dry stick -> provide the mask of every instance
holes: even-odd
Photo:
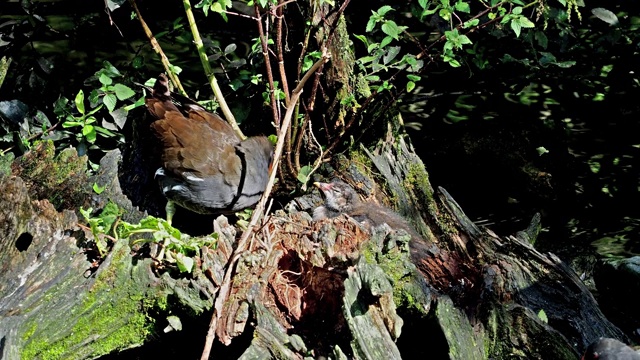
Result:
[[[277,54],[280,76],[285,97],[285,103],[288,108],[290,99],[288,84],[285,70],[284,65],[283,54],[282,35],[283,13],[283,7],[279,6],[276,11],[276,19],[277,17],[276,26],[276,42]],[[283,0],[279,0],[279,3],[282,4]]]
[[[246,137],[238,126],[234,116],[225,100],[212,69],[210,64],[201,38],[195,20],[193,13],[191,9],[191,5],[189,0],[183,0],[183,3],[196,48],[206,76],[222,111],[227,121],[242,140],[246,138]]]
[[[280,125],[280,119],[275,93],[274,81],[269,56],[268,41],[264,32],[261,20],[260,9],[257,1],[255,7],[256,16],[258,19],[257,23],[259,35],[261,42],[267,75],[268,80],[270,88],[270,93],[271,105],[278,138],[282,137],[282,138],[286,137],[280,132],[284,129]]]
[[[111,14],[111,12],[108,6],[108,4],[106,0],[104,0],[104,10],[108,17],[110,25],[115,26],[121,37],[123,37],[123,36],[122,32],[118,26],[113,20]]]
[[[282,32],[283,20],[283,6],[278,6],[276,9],[276,43],[277,55],[280,77],[285,97],[285,104],[288,108],[290,101],[290,97],[287,78],[284,64],[283,53],[284,53],[283,46]],[[287,168],[289,174],[297,174],[294,170],[292,161],[291,160],[291,146],[292,128],[290,127],[285,134],[285,157]],[[279,0],[279,4],[283,5],[283,0]]]
[[[308,102],[308,107],[301,127],[296,139],[296,143],[294,155],[295,156],[294,163],[298,172],[301,170],[299,157],[303,138],[307,125],[310,120],[310,112],[313,112],[317,91],[321,74],[317,73],[313,84],[310,98]],[[338,22],[342,14],[351,0],[345,0],[336,13],[334,23],[330,25],[330,30],[326,42],[322,45],[326,48],[329,48],[333,39]],[[328,127],[325,121],[325,131],[327,134],[327,140],[329,137]],[[304,49],[299,58],[303,59]],[[321,157],[317,163],[321,163],[322,159]],[[330,152],[325,151],[325,155]],[[305,41],[308,41],[308,35]]]
[[[247,228],[243,233],[237,247],[234,251],[231,257],[223,280],[214,303],[214,309],[201,359],[206,360],[208,359],[215,336],[218,321],[221,316],[223,306],[227,299],[231,288],[231,279],[234,273],[237,262],[246,250],[249,240],[254,228],[262,214],[263,210],[274,184],[277,166],[284,147],[284,137],[279,137],[274,156],[274,162],[267,186],[262,197],[253,213],[251,220]],[[322,59],[318,60],[305,75],[292,93],[291,100],[284,117],[282,124],[283,128],[290,125],[295,105],[301,93],[305,83],[314,71],[330,59],[324,48]]]
[[[57,123],[43,131],[44,132],[34,134],[29,137],[23,141],[29,142],[34,139],[42,136],[46,134],[48,135],[49,133],[55,129],[58,125],[62,123],[62,120],[61,120],[57,122]],[[13,145],[3,150],[0,150],[0,156],[2,156],[9,151],[10,151],[16,147],[18,145]]]
[[[311,93],[308,99],[309,106],[305,108],[305,116],[296,141],[294,153],[296,170],[299,172],[301,168],[300,163],[300,153],[305,131],[310,120],[310,115],[314,110],[314,106],[321,73],[321,72],[317,70],[312,87]],[[325,123],[325,131],[327,127]]]
[[[136,15],[140,22],[142,27],[150,42],[155,52],[159,54],[163,65],[169,77],[176,88],[178,89],[179,93],[186,96],[187,95],[172,67],[168,59],[162,50],[157,40],[144,20],[136,4],[135,0],[129,0],[129,2],[135,11]]]

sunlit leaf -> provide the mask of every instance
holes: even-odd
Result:
[[[521,27],[520,23],[514,20],[512,21],[511,22],[511,27],[514,32],[516,35],[516,37],[519,37],[521,32]]]
[[[103,102],[109,111],[110,112],[112,112],[115,108],[117,100],[116,95],[111,93],[107,94],[106,94],[103,99]]]
[[[185,255],[181,253],[177,253],[176,256],[177,265],[181,273],[182,272],[191,273],[193,269],[194,265],[194,259]]]
[[[413,81],[409,81],[408,83],[407,81],[406,90],[407,92],[411,92],[415,87],[415,83]]]
[[[306,184],[308,182],[310,173],[312,169],[312,167],[308,165],[301,167],[300,171],[297,176],[298,182],[299,180],[302,184]]]
[[[470,13],[470,7],[469,3],[461,1],[458,1],[455,5],[455,9],[458,11],[465,13]]]
[[[75,104],[78,111],[82,114],[86,113],[85,112],[84,99],[84,94],[83,90],[80,90],[77,94],[75,100]]]
[[[541,146],[542,147],[537,147],[536,150],[539,156],[543,155],[547,153],[549,153],[549,152],[546,148]]]
[[[113,86],[115,93],[118,99],[122,101],[123,100],[127,99],[135,95],[135,93],[132,89],[127,86],[123,84],[118,83]]]
[[[398,41],[398,37],[402,30],[400,29],[394,21],[388,20],[383,23],[381,28],[384,33],[392,37]]]
[[[85,137],[89,143],[94,143],[96,139],[97,134],[96,133],[95,127],[92,125],[85,125],[82,130],[82,133]]]
[[[378,9],[378,11],[376,12],[379,16],[383,16],[388,12],[393,10],[392,6],[386,5]]]
[[[545,312],[541,309],[538,313],[537,315],[540,320],[545,323],[548,323],[548,318]]]
[[[380,48],[384,48],[385,47],[390,43],[391,43],[393,39],[391,36],[387,36],[381,41],[380,46]]]
[[[598,18],[599,19],[611,25],[617,25],[619,22],[618,18],[614,13],[607,9],[598,7],[599,8],[594,8],[591,10],[592,14]]]
[[[234,43],[231,43],[225,47],[224,52],[225,54],[229,54],[235,51],[237,47],[238,46]]]

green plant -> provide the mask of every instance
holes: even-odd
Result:
[[[136,94],[132,89],[121,83],[114,82],[113,78],[122,76],[118,70],[105,60],[104,67],[93,76],[100,83],[99,87],[92,90],[87,99],[83,89],[79,90],[71,106],[67,98],[61,97],[55,102],[54,112],[62,122],[62,127],[69,130],[68,135],[75,137],[76,145],[79,155],[85,155],[90,148],[102,148],[95,143],[100,138],[115,138],[121,141],[123,136],[118,132],[125,124],[128,111],[132,108],[141,104],[141,102],[125,105],[116,109],[117,102],[129,99]],[[102,121],[98,123],[98,118],[105,106],[113,121],[110,121],[103,117]],[[69,136],[60,136],[59,141]]]
[[[117,238],[117,233],[115,230],[116,223],[122,214],[122,210],[113,202],[108,202],[97,216],[93,216],[93,208],[83,209],[82,206],[79,210],[87,222],[93,236],[93,241],[99,254],[100,258],[104,258],[108,252],[109,248],[113,245],[113,241]]]
[[[166,220],[148,216],[140,221],[138,224],[131,224],[126,222],[122,222],[118,229],[119,236],[123,238],[130,238],[133,234],[152,233],[152,238],[129,239],[132,245],[144,243],[155,243],[162,247],[156,258],[157,261],[166,265],[175,265],[180,272],[191,273],[194,269],[195,264],[194,257],[199,254],[200,248],[206,246],[216,247],[218,235],[216,232],[209,236],[194,238],[186,234],[182,234],[179,230],[171,226]]]

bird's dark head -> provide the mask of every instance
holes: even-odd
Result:
[[[325,207],[330,210],[340,213],[349,213],[353,208],[356,205],[361,201],[354,189],[347,184],[339,180],[335,180],[329,183],[317,182],[313,184],[320,189],[324,196],[325,200]]]

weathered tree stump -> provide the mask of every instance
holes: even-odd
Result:
[[[553,255],[539,253],[529,243],[539,232],[539,217],[535,217],[530,228],[513,236],[502,237],[474,225],[444,189],[432,190],[424,166],[401,138],[387,137],[388,141],[370,153],[369,168],[364,154],[355,162],[344,162],[340,173],[369,198],[394,199],[400,212],[413,222],[426,241],[420,263],[413,264],[410,259],[407,233],[382,225],[369,230],[347,216],[314,222],[307,213],[322,200],[315,193],[299,198],[282,210],[269,215],[255,232],[250,251],[242,254],[231,283],[232,289],[216,331],[218,339],[226,344],[251,326],[254,336],[242,359],[269,358],[290,359],[322,356],[369,359],[410,357],[415,347],[434,346],[428,350],[451,359],[481,359],[496,358],[575,359],[591,341],[603,335],[625,340],[624,334],[603,317],[594,299],[572,270]],[[145,343],[151,333],[167,324],[162,316],[178,303],[208,317],[234,246],[235,230],[222,216],[215,221],[215,229],[219,236],[216,248],[203,247],[196,257],[197,268],[190,275],[154,270],[153,261],[144,253],[132,251],[128,239],[116,240],[107,258],[97,267],[82,250],[88,235],[72,210],[56,211],[48,200],[30,199],[27,182],[17,176],[4,176],[0,181],[0,265],[0,334],[2,358],[91,358]],[[88,204],[104,204],[108,199],[129,207],[131,219],[140,217],[120,193],[117,178],[117,152],[104,157],[102,174],[88,181],[108,186],[101,195],[87,193]],[[413,330],[429,327],[431,336],[445,341],[404,345],[403,338],[420,339],[420,334],[407,334],[402,326],[409,319]],[[385,192],[368,174],[379,171],[387,184]]]

